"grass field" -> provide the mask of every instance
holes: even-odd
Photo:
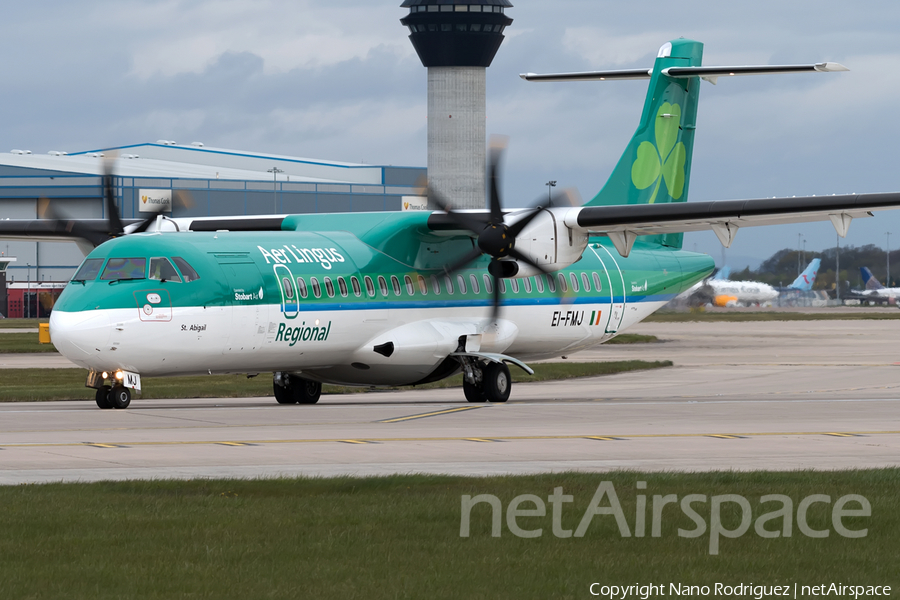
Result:
[[[9,318],[7,319],[0,319],[0,329],[24,329],[28,328],[37,329],[40,323],[48,323],[50,319],[46,318],[41,319],[33,318],[29,319]]]
[[[40,344],[38,340],[39,333],[20,333],[6,333],[0,334],[0,354],[13,353],[34,353],[57,352],[56,348],[51,344]]]
[[[94,399],[95,390],[84,387],[86,371],[81,369],[0,369],[0,402],[15,402]],[[248,378],[243,375],[228,375],[146,378],[142,383],[141,397],[147,399],[160,398],[243,397],[273,396],[271,374],[265,373],[258,377]],[[582,363],[571,362],[551,363],[541,363],[532,365],[536,375],[530,376],[514,366],[511,370],[513,382],[533,382],[612,374],[630,371],[660,368],[672,366],[671,361],[614,361],[610,362]],[[415,389],[429,389],[462,386],[462,376],[458,375],[441,381],[420,386]],[[325,385],[323,389],[323,394],[351,393],[365,391],[365,389]]]
[[[900,309],[893,312],[868,311],[864,308],[860,308],[858,312],[816,312],[814,308],[807,312],[746,311],[722,312],[692,311],[688,312],[676,311],[658,311],[645,318],[643,322],[714,322],[718,321],[733,322],[762,321],[804,321],[827,320],[893,320],[900,319]]]
[[[892,586],[895,594],[900,580],[900,469],[843,472],[652,474],[627,472],[479,478],[410,475],[367,479],[291,479],[248,481],[176,481],[0,486],[0,598],[64,598],[68,600],[117,598],[316,599],[509,599],[590,598],[589,584],[663,584],[669,598],[669,583],[703,586],[716,584],[813,585],[834,583]],[[698,526],[674,503],[663,508],[658,538],[650,535],[653,495],[703,494],[710,500],[693,504],[699,518],[709,525],[712,496],[738,494],[748,500],[754,521],[782,504],[760,504],[761,496],[780,493],[792,498],[792,536],[763,539],[753,524],[741,538],[720,538],[719,555],[710,555],[710,530],[695,538],[680,537],[677,530],[694,531]],[[612,482],[630,536],[624,537],[613,515],[594,515],[583,537],[557,537],[552,531],[552,510],[548,497],[557,487],[574,500],[562,505],[561,529],[575,531],[602,481]],[[867,529],[867,536],[856,539],[839,536],[832,523],[832,506],[845,494],[862,494],[871,504],[871,517],[845,517],[841,523],[850,530]],[[534,494],[547,506],[545,516],[518,516],[512,524],[542,533],[530,540],[513,535],[509,527],[509,502],[521,494]],[[461,537],[461,497],[484,494],[496,495],[503,511],[499,537],[492,537],[491,505],[481,503],[472,509],[469,537]],[[831,531],[827,538],[812,538],[802,534],[795,517],[800,500],[812,494],[827,494],[830,503],[813,503],[806,514],[809,528]],[[638,493],[647,497],[647,529],[645,537],[635,535]],[[736,503],[723,505],[722,526],[737,530],[742,512]],[[766,531],[779,531],[785,523],[783,516],[765,524]],[[534,501],[525,501],[518,509],[535,511]],[[635,490],[638,481],[646,482],[646,491]],[[611,506],[608,495],[599,506]]]

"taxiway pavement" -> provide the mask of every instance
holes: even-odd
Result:
[[[0,404],[0,484],[142,478],[248,477],[290,475],[365,475],[424,472],[480,475],[571,470],[602,471],[613,469],[664,470],[847,468],[895,466],[900,464],[900,375],[896,346],[898,321],[817,321],[813,322],[645,323],[628,331],[659,336],[660,344],[603,346],[567,360],[673,360],[673,368],[570,381],[515,385],[511,401],[503,405],[465,403],[460,390],[384,392],[324,397],[317,406],[278,406],[272,398],[192,400],[134,400],[128,411],[100,410],[91,402]]]

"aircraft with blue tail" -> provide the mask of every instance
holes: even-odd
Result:
[[[790,290],[811,291],[815,283],[819,268],[821,263],[821,259],[815,257],[806,268],[791,284],[786,287]]]
[[[510,364],[529,370],[527,361],[567,355],[607,341],[708,276],[715,267],[710,256],[682,250],[683,232],[710,230],[728,247],[741,227],[830,220],[843,237],[852,219],[872,216],[872,211],[900,207],[899,193],[687,202],[701,83],[731,76],[844,71],[834,63],[781,66],[702,66],[703,44],[682,38],[663,45],[653,65],[642,69],[522,76],[528,81],[593,81],[642,79],[650,81],[638,127],[604,187],[583,206],[561,206],[560,199],[527,209],[503,209],[499,189],[500,148],[491,149],[489,208],[483,211],[453,211],[452,200],[428,191],[429,201],[443,211],[178,218],[159,215],[142,222],[121,222],[116,211],[111,174],[107,173],[107,220],[69,220],[47,209],[43,220],[0,222],[0,236],[17,239],[76,240],[91,250],[57,302],[49,322],[53,343],[64,356],[87,370],[86,386],[94,388],[100,408],[126,408],[146,377],[228,373],[272,373],[275,399],[285,404],[318,402],[322,383],[369,386],[422,384],[463,372],[463,394],[469,402],[505,402],[511,394]]]

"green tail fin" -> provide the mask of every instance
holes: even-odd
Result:
[[[671,67],[701,66],[703,43],[680,38],[666,44],[661,49],[655,62],[639,126],[604,187],[586,206],[681,202],[687,201],[700,83],[700,77],[670,78],[662,71]],[[682,247],[683,233],[643,237],[644,241],[678,248]]]

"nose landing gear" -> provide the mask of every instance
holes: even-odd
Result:
[[[105,385],[96,390],[95,400],[99,408],[104,409],[116,408],[117,409],[125,409],[130,405],[131,399],[131,390],[120,385],[112,386]]]
[[[124,409],[129,406],[132,398],[132,394],[131,389],[123,385],[125,374],[121,370],[114,373],[108,372],[100,372],[90,371],[87,377],[86,386],[87,387],[96,389],[95,400],[98,407],[102,409]]]

